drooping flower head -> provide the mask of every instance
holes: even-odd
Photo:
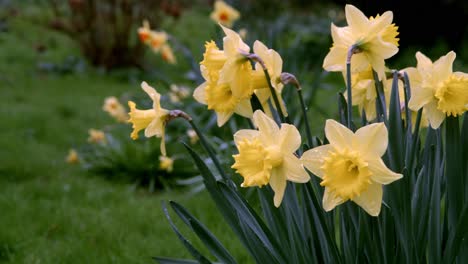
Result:
[[[217,0],[214,5],[214,11],[210,14],[210,18],[217,23],[221,24],[228,27],[232,27],[233,23],[240,18],[240,13],[235,9],[227,4],[223,1],[219,0]]]
[[[452,65],[456,56],[455,52],[451,51],[446,55],[441,57],[433,63],[429,58],[419,52],[416,53],[417,63],[417,67],[407,69],[412,89],[411,97],[409,103],[409,108],[415,111],[424,108],[431,127],[437,129],[441,124],[446,116],[457,116],[461,115],[468,110],[468,74],[452,71]]]
[[[66,162],[70,164],[75,164],[79,163],[79,157],[77,151],[74,149],[70,149],[68,154],[66,158]]]
[[[105,133],[101,130],[91,128],[91,129],[88,130],[89,138],[88,136],[88,141],[89,143],[98,144],[105,144],[106,142],[106,140]]]
[[[283,85],[281,81],[281,77],[283,61],[279,53],[272,49],[270,49],[258,40],[254,42],[253,49],[254,53],[262,60],[270,76],[271,84],[273,87],[280,102],[282,112],[287,116],[286,108],[281,96]],[[255,93],[263,107],[263,108],[268,115],[271,116],[269,109],[268,101],[272,95],[262,67],[258,61],[255,65],[255,70],[252,72],[250,81],[252,89]]]
[[[213,41],[206,43],[205,48],[204,58],[201,64],[200,69],[205,82],[196,88],[193,95],[197,101],[208,106],[208,109],[216,111],[217,117],[217,122],[218,126],[224,125],[234,113],[247,117],[252,117],[252,108],[249,101],[250,97],[246,98],[240,98],[232,91],[232,83],[226,81],[222,82],[219,77],[221,69],[224,67],[227,60],[227,57],[224,52],[220,50]]]
[[[311,179],[303,167],[299,159],[295,156],[294,152],[300,147],[301,139],[299,132],[293,125],[283,124],[279,127],[272,119],[259,110],[256,110],[253,116],[253,121],[259,130],[253,130],[247,129],[238,131],[234,136],[234,140],[240,154],[233,155],[235,162],[231,167],[245,179],[241,187],[262,186],[269,183],[274,192],[274,203],[277,208],[281,204],[285,191],[287,180],[300,183],[305,183]]]
[[[351,61],[351,71],[356,72],[364,70],[370,65],[378,74],[380,80],[384,79],[385,69],[385,65],[384,60],[390,58],[398,52],[398,48],[397,27],[392,22],[393,18],[393,14],[390,10],[379,16],[368,18],[358,9],[351,5],[346,5],[345,10],[348,26],[342,27],[337,27],[332,24],[331,29],[333,44],[323,63],[323,68],[328,71],[345,71],[348,51],[350,48],[355,47],[354,54]]]
[[[145,129],[145,136],[148,137],[156,136],[161,138],[161,152],[165,157],[166,153],[164,138],[165,134],[164,132],[165,128],[165,124],[169,113],[169,111],[161,107],[160,102],[160,95],[153,87],[149,86],[146,82],[142,82],[141,86],[144,91],[148,94],[153,101],[153,109],[143,110],[136,109],[136,104],[130,100],[128,103],[130,110],[129,116],[130,116],[129,122],[133,124],[133,130],[130,137],[134,140],[138,138],[138,131]]]
[[[322,180],[320,185],[325,187],[323,199],[323,206],[326,211],[330,211],[338,205],[349,200],[353,201],[360,206],[369,214],[373,216],[379,215],[381,208],[383,192],[382,185],[390,183],[401,178],[403,175],[390,171],[383,162],[381,156],[386,152],[388,141],[388,131],[383,123],[372,124],[361,128],[354,133],[344,126],[333,120],[326,120],[325,133],[330,144],[320,146],[305,152],[301,158],[304,166]]]
[[[160,51],[162,52],[162,48],[166,45],[168,38],[168,36],[166,32],[162,31],[151,31],[150,39],[149,43],[148,43],[153,50],[153,51],[157,53]]]
[[[151,31],[150,26],[148,20],[144,20],[143,22],[143,26],[139,28],[138,29],[138,35],[141,42],[147,44],[150,42],[151,38]]]
[[[112,96],[105,98],[105,100],[102,109],[114,118],[119,122],[126,122],[128,119],[128,115],[124,107],[119,101],[116,97]]]
[[[166,156],[160,156],[159,159],[159,168],[168,172],[172,172],[173,170],[174,159],[171,158]]]

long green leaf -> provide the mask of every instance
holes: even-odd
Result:
[[[170,258],[158,257],[153,257],[153,259],[157,262],[161,264],[198,264],[199,262],[191,260],[181,259]]]
[[[194,217],[183,207],[175,202],[171,201],[170,204],[173,209],[186,224],[193,230],[208,249],[218,260],[224,263],[236,263],[235,259],[233,258],[225,248],[211,232],[199,221]]]

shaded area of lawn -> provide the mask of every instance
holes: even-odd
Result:
[[[9,22],[9,32],[0,34],[0,93],[3,100],[0,109],[1,128],[0,133],[0,262],[17,263],[150,263],[153,256],[189,257],[186,251],[171,230],[161,210],[160,200],[176,200],[186,206],[215,232],[242,264],[249,260],[238,241],[232,239],[232,235],[220,217],[206,193],[190,196],[179,191],[150,194],[143,190],[135,189],[129,184],[110,182],[65,163],[65,159],[68,149],[85,141],[89,127],[99,128],[113,122],[101,109],[104,96],[119,95],[129,90],[139,89],[138,84],[132,84],[127,81],[95,72],[72,74],[45,73],[37,70],[37,61],[61,62],[70,54],[78,55],[77,47],[65,38],[19,17]],[[37,53],[35,45],[45,43],[52,48],[41,54]]]

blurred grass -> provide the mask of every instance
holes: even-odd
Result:
[[[78,71],[71,74],[40,71],[37,66],[38,62],[62,63],[67,56],[73,55],[80,58],[78,47],[64,36],[48,30],[27,15],[37,15],[38,11],[31,7],[20,11],[17,16],[8,20],[9,32],[0,32],[0,93],[2,100],[0,107],[0,225],[0,263],[152,263],[151,256],[189,257],[187,253],[170,228],[161,210],[160,200],[177,200],[203,221],[237,257],[240,264],[249,261],[238,241],[232,239],[232,234],[220,217],[206,193],[189,196],[180,191],[164,192],[150,194],[121,183],[110,182],[65,163],[65,157],[69,148],[85,142],[89,127],[99,128],[113,122],[101,109],[104,97],[139,89],[138,80],[133,81],[126,73],[121,76],[115,74],[110,76],[94,71]],[[170,26],[180,28],[188,23],[195,26],[196,14],[188,14],[189,19]],[[47,49],[43,54],[36,51],[38,45],[44,45]]]

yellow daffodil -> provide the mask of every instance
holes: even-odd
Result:
[[[190,129],[187,131],[187,135],[190,140],[190,144],[192,144],[192,145],[196,143],[199,139],[198,135],[197,134],[194,129]]]
[[[92,129],[92,128],[88,130],[89,137],[88,138],[88,142],[91,143],[97,144],[100,143],[104,144],[106,143],[106,139],[105,134],[102,130]]]
[[[372,124],[361,128],[354,133],[344,126],[333,120],[326,120],[325,133],[330,144],[320,146],[305,152],[301,158],[304,166],[322,180],[320,185],[325,187],[323,199],[323,206],[326,211],[330,211],[340,204],[350,200],[362,207],[367,213],[373,216],[378,216],[381,209],[383,192],[382,185],[390,183],[401,178],[403,175],[390,171],[383,162],[381,156],[386,152],[388,141],[388,134],[387,129],[383,123]]]
[[[144,20],[143,22],[143,26],[138,29],[138,35],[141,42],[147,44],[151,41],[151,31],[148,20]]]
[[[230,84],[233,95],[241,99],[250,99],[253,92],[250,85],[250,77],[252,70],[252,66],[249,60],[244,56],[250,52],[250,47],[242,41],[241,37],[234,31],[228,28],[221,26],[226,35],[223,39],[223,49],[226,60],[220,72],[219,79],[219,83],[228,83]]]
[[[411,97],[409,103],[409,108],[415,111],[424,108],[431,127],[437,129],[441,124],[446,116],[457,116],[461,115],[468,110],[468,74],[457,72],[453,73],[452,66],[456,56],[455,52],[451,51],[446,55],[441,57],[433,63],[429,58],[419,52],[416,53],[417,63],[417,67],[407,69],[412,89]]]
[[[219,0],[215,2],[214,7],[214,11],[210,14],[210,18],[214,21],[228,27],[232,27],[233,23],[240,18],[240,13],[235,9],[227,4],[223,1]]]
[[[160,156],[159,159],[159,168],[168,172],[172,172],[173,170],[174,159],[171,158],[166,156]]]
[[[166,45],[168,37],[166,32],[162,31],[161,32],[155,31],[151,31],[149,44],[153,51],[157,53],[157,52],[161,51],[162,52],[163,47]]]
[[[377,94],[375,86],[375,82],[373,78],[372,69],[370,66],[367,69],[359,72],[352,73],[351,80],[352,86],[352,104],[359,106],[359,111],[360,115],[364,109],[366,116],[367,120],[372,120],[376,118],[376,102]],[[346,80],[346,74],[344,70],[343,75]],[[347,92],[345,92],[344,95],[347,100]]]
[[[227,60],[225,53],[219,49],[213,41],[205,43],[206,50],[204,54],[204,58],[201,64],[200,69],[205,82],[196,88],[193,95],[197,101],[208,106],[208,109],[216,111],[217,117],[217,122],[218,126],[224,125],[234,113],[247,117],[252,117],[252,108],[250,104],[249,98],[242,99],[236,96],[232,90],[232,85],[228,82],[221,82],[219,79],[220,72]]]
[[[282,71],[282,66],[283,62],[281,57],[278,52],[272,49],[268,49],[263,43],[258,40],[254,42],[253,49],[254,53],[261,58],[265,65],[270,76],[271,84],[275,90],[277,96],[280,102],[283,113],[287,116],[286,108],[281,96],[283,85],[280,78]],[[268,99],[272,96],[262,67],[259,63],[256,63],[255,68],[251,75],[251,86],[257,96],[265,111],[270,117],[271,115],[269,110]]]
[[[79,158],[78,154],[75,149],[70,149],[68,154],[66,158],[66,162],[70,164],[75,164],[79,163]]]
[[[274,192],[274,206],[279,207],[282,201],[286,187],[287,180],[294,182],[305,183],[311,179],[303,167],[300,160],[295,156],[294,152],[300,147],[301,141],[301,137],[297,129],[292,125],[282,123],[280,129],[274,121],[258,109],[253,116],[253,121],[259,130],[241,130],[235,133],[234,138],[235,143],[240,153],[234,156],[235,162],[231,167],[244,178],[243,187],[270,185]]]
[[[344,27],[336,27],[333,23],[331,26],[333,45],[323,62],[323,68],[328,71],[345,71],[348,51],[351,47],[355,47],[354,54],[351,61],[351,68],[352,72],[358,72],[367,68],[369,64],[378,74],[380,80],[384,79],[385,69],[384,60],[390,58],[398,52],[398,48],[397,27],[392,22],[393,18],[393,14],[390,10],[379,16],[368,18],[358,9],[351,5],[346,5],[345,10],[348,26]]]
[[[162,59],[170,64],[176,64],[177,62],[176,58],[175,57],[171,47],[167,44],[166,44],[161,47],[161,53]]]
[[[119,122],[126,122],[128,119],[128,115],[123,105],[119,102],[117,98],[113,96],[105,98],[104,104],[102,108],[105,112],[107,112],[114,118]]]
[[[153,87],[149,86],[146,82],[142,82],[141,86],[144,91],[148,94],[153,101],[153,109],[143,110],[136,109],[136,104],[131,101],[127,102],[130,108],[130,117],[129,122],[133,123],[131,137],[134,140],[138,138],[138,131],[145,129],[145,136],[148,137],[156,136],[157,137],[161,137],[161,152],[165,157],[166,153],[164,138],[165,134],[164,132],[165,128],[165,124],[169,113],[169,111],[161,107],[160,102],[160,95]]]

